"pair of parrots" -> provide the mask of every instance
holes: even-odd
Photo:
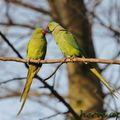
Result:
[[[83,57],[84,59],[84,55],[82,51],[82,50],[76,40],[73,34],[69,32],[65,29],[59,24],[55,22],[50,22],[49,24],[48,22],[47,30],[45,30],[41,28],[36,28],[33,33],[32,37],[28,44],[27,51],[27,57],[30,59],[44,59],[46,52],[47,43],[46,40],[45,35],[49,30],[53,36],[56,43],[66,58],[67,57]],[[35,64],[30,64],[29,62],[29,69],[27,75],[27,80],[20,100],[24,100],[23,101],[22,105],[18,113],[18,115],[20,114],[22,110],[28,96],[28,95],[32,81],[35,76],[38,72],[42,65],[42,64],[37,65]],[[115,90],[109,84],[102,76],[94,67],[89,66],[89,65],[90,64],[85,62],[84,64],[88,65],[90,69],[91,72],[96,75],[99,79],[109,90],[113,95]]]

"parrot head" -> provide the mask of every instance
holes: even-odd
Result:
[[[59,24],[53,21],[51,22],[49,22],[47,28],[46,29],[51,32],[58,26],[59,26]]]
[[[46,30],[45,30],[41,28],[36,28],[33,33],[34,34],[36,34],[34,35],[38,34],[42,36],[44,36],[46,34]]]

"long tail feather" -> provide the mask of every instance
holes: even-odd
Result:
[[[115,94],[115,93],[117,90],[110,85],[103,77],[97,70],[96,68],[90,66],[92,65],[88,64],[90,63],[84,62],[84,64],[88,65],[89,68],[91,72],[95,75],[97,76],[95,77],[98,77],[101,82],[107,87],[111,94],[115,96],[116,98],[117,96]],[[85,58],[83,55],[82,58]],[[119,93],[118,92],[118,94],[119,94]]]
[[[111,94],[112,94],[116,97],[117,97],[114,92],[116,92],[116,89],[111,86],[102,76],[95,68],[90,68],[90,71],[99,78],[100,81],[107,87]]]
[[[30,87],[32,83],[32,81],[34,77],[37,73],[39,70],[39,68],[33,65],[29,65],[29,68],[27,76],[27,80],[23,91],[21,96],[20,101],[23,99],[23,102],[21,107],[18,113],[16,114],[19,115],[20,114],[24,106],[27,99],[30,88]]]
[[[24,99],[24,100],[20,109],[18,113],[17,112],[17,116],[20,114],[25,104],[26,100],[28,96],[28,94]]]
[[[26,83],[25,84],[24,89],[22,93],[20,99],[20,103],[25,96],[26,92],[25,91],[27,90],[28,86],[29,83],[30,85],[30,77],[31,73],[30,75],[30,70],[28,70],[27,79]],[[32,78],[31,81],[32,83]],[[30,86],[29,85],[29,87],[30,87]]]
[[[27,99],[30,88],[30,85],[31,87],[33,77],[30,77],[28,80],[30,81],[26,82],[26,85],[24,86],[26,86],[24,90],[22,95],[21,100],[24,98],[22,105],[18,113],[16,114],[19,115],[20,114],[22,110]]]

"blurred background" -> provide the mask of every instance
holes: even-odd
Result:
[[[5,41],[0,35],[0,56],[18,57],[23,56],[21,57],[26,58],[26,50],[27,44],[31,36],[34,29],[38,27],[46,28],[47,24],[52,20],[59,22],[63,26],[69,31],[73,33],[81,47],[86,52],[87,56],[92,58],[111,59],[115,60],[120,59],[120,0],[0,0],[0,32],[2,32],[9,41]],[[108,113],[120,110],[120,104],[119,100],[120,98],[120,94],[118,97],[119,99],[113,98],[109,92],[99,81],[95,76],[91,74],[83,64],[71,63],[62,65],[54,76],[44,83],[40,82],[38,79],[34,79],[28,99],[21,114],[17,118],[16,115],[19,110],[20,106],[20,96],[25,84],[26,79],[27,69],[23,63],[11,62],[4,62],[0,61],[0,120],[5,120],[66,120],[70,119],[71,115],[66,113],[69,109],[59,97],[55,95],[55,92],[65,100],[79,116],[81,110],[88,112],[104,112]],[[120,65],[104,64],[95,64],[96,67],[101,73],[107,81],[119,91],[120,85]],[[64,57],[58,48],[50,34],[46,35],[48,45],[47,48],[47,54],[45,59],[59,59]],[[58,64],[44,64],[41,69],[38,75],[43,79],[47,77],[54,72]]]

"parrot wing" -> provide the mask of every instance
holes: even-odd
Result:
[[[69,32],[65,31],[65,34],[63,34],[64,39],[73,47],[76,49],[80,50],[80,48],[74,36]]]
[[[27,51],[26,51],[28,55],[28,50],[30,42],[30,40],[27,45]]]

